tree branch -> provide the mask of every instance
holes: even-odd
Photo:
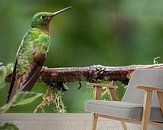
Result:
[[[44,67],[40,75],[40,80],[48,84],[55,82],[66,82],[81,81],[98,82],[103,81],[114,80],[118,80],[124,82],[122,83],[127,83],[129,78],[130,78],[130,75],[134,70],[142,68],[163,68],[163,64],[155,64],[151,65],[139,65],[121,66],[108,66],[96,65],[85,67],[74,67],[56,68],[48,68]]]
[[[138,65],[120,66],[108,66],[96,65],[85,67],[73,67],[55,68],[51,68],[43,67],[43,68],[40,74],[39,81],[42,81],[51,86],[55,86],[55,83],[61,83],[68,82],[81,81],[96,82],[105,81],[109,81],[114,80],[114,81],[118,80],[124,83],[125,84],[127,84],[131,74],[134,70],[142,68],[163,68],[163,64],[155,64],[151,65]],[[11,82],[11,75],[13,74],[10,74],[10,75],[6,77],[6,81],[9,82]]]

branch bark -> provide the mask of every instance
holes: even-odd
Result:
[[[126,84],[128,81],[132,72],[137,69],[144,68],[163,68],[163,64],[154,64],[152,65],[139,65],[121,66],[108,66],[96,65],[85,67],[74,67],[56,68],[48,68],[44,67],[41,72],[40,76],[40,80],[48,84],[50,84],[56,82],[64,82],[83,81],[96,82],[112,80],[117,80],[121,81]]]
[[[55,86],[55,83],[60,83],[69,82],[80,81],[97,82],[95,83],[102,81],[109,81],[114,80],[114,81],[118,80],[124,83],[125,84],[127,84],[131,74],[134,70],[142,68],[163,68],[163,64],[153,64],[151,65],[138,65],[120,66],[108,66],[96,65],[85,67],[73,67],[55,68],[51,68],[43,67],[43,68],[40,74],[39,81],[42,81],[51,86]],[[6,77],[6,81],[9,82],[11,81],[11,75],[13,74],[10,74],[10,75]]]

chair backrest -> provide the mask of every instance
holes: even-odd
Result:
[[[163,88],[163,69],[154,69],[150,68],[152,69],[139,69],[133,72],[133,74],[129,82],[128,87],[124,96],[122,100],[123,101],[127,102],[143,104],[144,98],[144,90],[137,89],[136,87],[139,86],[147,86]],[[159,106],[158,98],[156,92],[154,92],[152,102],[152,106]]]

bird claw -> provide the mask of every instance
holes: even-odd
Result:
[[[69,87],[62,82],[55,82],[55,87],[59,90],[64,91],[68,91],[69,89]]]

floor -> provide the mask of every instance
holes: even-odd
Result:
[[[1,125],[6,122],[12,122],[21,130],[91,130],[91,123],[92,115],[87,113],[73,113],[61,114],[57,113],[53,114],[50,113],[42,114],[22,113],[13,114],[15,113],[6,113],[8,114],[4,114],[0,115],[0,123]],[[97,130],[123,130],[121,124],[118,122],[101,118],[99,118],[98,127],[97,125]],[[129,128],[129,130],[132,130],[132,128]]]

